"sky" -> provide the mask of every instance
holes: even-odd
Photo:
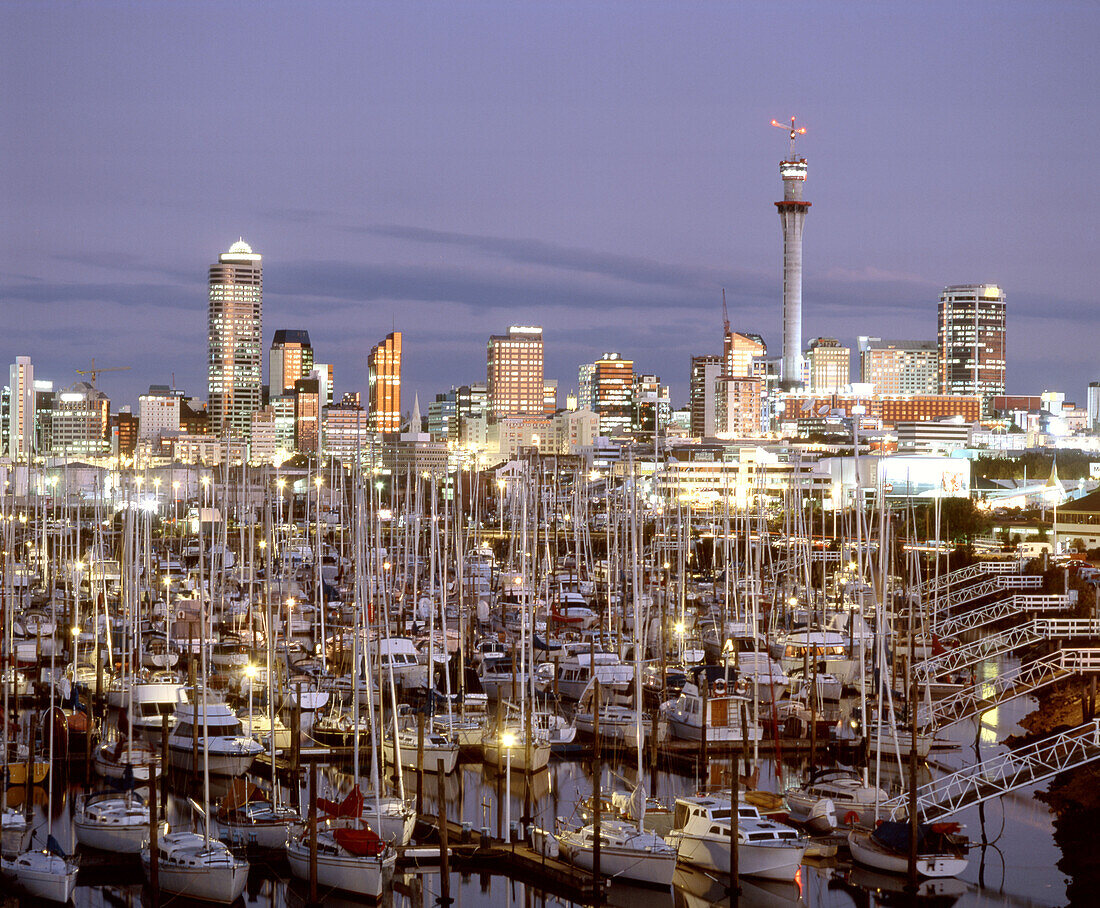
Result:
[[[7,2],[0,13],[0,361],[30,354],[38,376],[67,387],[89,363],[131,369],[101,374],[98,385],[119,405],[134,404],[148,385],[170,383],[205,398],[207,268],[241,236],[264,256],[264,346],[280,327],[308,329],[317,360],[334,364],[336,392],[367,389],[367,352],[393,328],[404,332],[403,405],[485,377],[486,338],[516,323],[544,326],[547,377],[575,390],[578,364],[615,350],[671,386],[674,403],[686,403],[690,355],[721,351],[723,287],[733,330],[761,333],[774,353],[780,352],[782,242],[775,207],[788,137],[768,124],[794,116],[808,131],[798,144],[809,165],[803,275],[803,336],[935,339],[937,296],[946,284],[995,282],[1008,293],[1008,392],[1061,390],[1082,403],[1088,381],[1100,379],[1096,357],[1098,78],[1099,3],[737,3],[645,2],[139,3]]]

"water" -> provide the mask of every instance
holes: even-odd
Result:
[[[934,883],[935,897],[921,899],[922,904],[973,907],[1100,904],[1099,891],[1086,884],[1092,877],[1090,837],[1095,834],[1095,817],[1064,824],[1056,836],[1052,813],[1027,788],[986,804],[984,827],[988,848],[972,852],[970,865],[960,879]],[[496,832],[503,827],[505,794],[510,793],[511,819],[520,820],[527,797],[535,825],[552,829],[555,818],[574,819],[574,804],[592,791],[586,762],[553,760],[548,770],[534,776],[527,792],[523,775],[500,773],[479,763],[464,764],[442,783],[448,817]],[[834,866],[803,865],[797,884],[780,885],[743,880],[740,905],[798,905],[817,908],[862,908],[899,903],[902,881],[833,862]],[[83,908],[147,904],[140,866],[134,859],[108,858],[82,874],[74,902]],[[681,868],[671,894],[614,884],[608,892],[608,904],[631,907],[727,905],[726,880]],[[572,903],[504,877],[455,872],[450,874],[450,892],[456,906],[564,906]],[[307,900],[306,885],[291,881],[286,863],[254,860],[244,901],[259,908],[301,908]],[[434,906],[442,888],[438,868],[419,873],[397,873],[383,903],[401,908]],[[712,760],[706,779],[696,775],[698,767],[688,763],[656,775],[656,792],[661,799],[692,792],[702,783],[729,780],[729,760]],[[1033,700],[1022,698],[986,715],[981,731],[982,755],[992,755],[1006,735],[1022,731],[1016,723],[1034,707]],[[52,830],[64,848],[74,848],[71,818],[81,785],[56,786]],[[958,750],[934,753],[933,771],[951,771],[974,761],[975,722],[956,726],[951,738],[965,745]],[[806,775],[804,758],[784,759],[778,764],[770,746],[760,746],[760,788],[776,787],[777,764],[786,784]],[[633,755],[612,753],[604,767],[602,788],[629,788],[637,778]],[[438,813],[439,781],[435,775],[424,775],[423,811],[430,816]],[[186,828],[194,813],[178,793],[170,801],[169,818],[175,828]],[[322,767],[321,794],[331,793],[349,778],[346,768]],[[983,825],[977,806],[957,816],[972,840],[981,841]],[[46,791],[35,791],[36,846],[45,841]],[[322,893],[326,908],[363,904],[339,893]],[[883,779],[896,780],[898,768],[883,758]],[[406,773],[405,784],[410,797],[415,791],[414,774]],[[187,900],[165,898],[161,905],[187,904]],[[647,771],[642,781],[648,791],[653,783]],[[10,790],[18,801],[23,791]]]

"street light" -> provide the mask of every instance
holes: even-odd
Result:
[[[512,840],[511,829],[511,787],[510,783],[511,775],[511,765],[512,749],[516,743],[516,735],[509,732],[501,735],[501,743],[506,751],[506,786],[504,807],[505,811],[505,842],[510,844]]]

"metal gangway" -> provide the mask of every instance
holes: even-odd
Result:
[[[1041,618],[1034,621],[1037,630],[1049,639],[1060,640],[1093,638],[1100,637],[1100,619],[1060,618]]]
[[[1022,647],[1050,639],[1036,626],[1037,619],[995,634],[987,635],[967,644],[952,648],[941,654],[914,663],[913,670],[918,682],[928,682],[938,677],[1011,652]]]
[[[1001,674],[991,682],[981,682],[928,705],[918,707],[918,730],[924,733],[942,729],[980,715],[986,711],[1073,675],[1100,671],[1100,648],[1064,649],[1038,658]]]
[[[1076,591],[1072,591],[1066,595],[1051,594],[1019,595],[1004,599],[958,614],[948,614],[938,620],[929,627],[930,633],[940,637],[949,637],[985,626],[1007,618],[1014,617],[1029,612],[1065,610],[1073,606],[1077,602]]]
[[[918,588],[919,595],[923,598],[928,598],[935,594],[937,586],[941,593],[948,593],[954,588],[960,585],[977,579],[986,575],[1001,575],[1019,573],[1021,569],[1021,564],[1017,559],[1008,561],[981,561],[940,576],[925,580]]]
[[[940,821],[968,807],[1043,781],[1065,771],[1085,765],[1100,758],[1100,720],[1094,720],[1071,731],[1057,734],[1036,743],[997,755],[921,786],[917,790],[917,813],[925,823]],[[900,820],[909,814],[909,795],[904,793],[882,803],[881,807],[890,818]]]

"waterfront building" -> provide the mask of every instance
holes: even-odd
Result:
[[[860,336],[858,340],[860,359],[860,382],[871,386],[871,393],[890,396],[919,395],[934,395],[939,393],[940,368],[939,363],[939,350],[936,341],[910,340],[884,340],[878,337]]]
[[[946,287],[941,294],[938,309],[938,344],[940,363],[940,393],[954,395],[978,395],[983,401],[983,415],[989,416],[993,396],[1005,394],[1006,360],[1006,305],[1004,290],[995,284],[969,284]]]
[[[850,384],[850,368],[851,350],[834,338],[819,337],[810,342],[808,355],[811,393],[839,393]]]
[[[8,456],[14,461],[29,461],[36,452],[35,440],[35,406],[36,402],[33,364],[29,356],[17,356],[15,362],[9,367],[9,426],[7,440]]]
[[[314,369],[314,353],[307,330],[280,329],[275,332],[269,355],[268,375],[269,395],[275,397],[293,390],[295,382],[301,378],[308,378]]]
[[[262,406],[262,256],[255,253],[242,239],[231,246],[209,270],[208,351],[208,387],[211,430],[218,435],[229,434],[246,439],[251,429],[251,414]]]
[[[883,426],[892,426],[901,421],[927,421],[940,418],[961,417],[964,422],[977,422],[981,417],[982,403],[980,397],[961,395],[920,395],[893,397],[874,395],[840,394],[814,396],[789,394],[782,396],[778,422],[794,425],[800,419],[828,414],[838,410],[846,417],[852,416],[852,408],[858,405],[864,407],[866,418],[880,420]]]
[[[487,385],[492,416],[499,419],[514,416],[542,416],[545,411],[543,328],[531,326],[511,326],[506,335],[494,335],[489,338],[487,348]]]

